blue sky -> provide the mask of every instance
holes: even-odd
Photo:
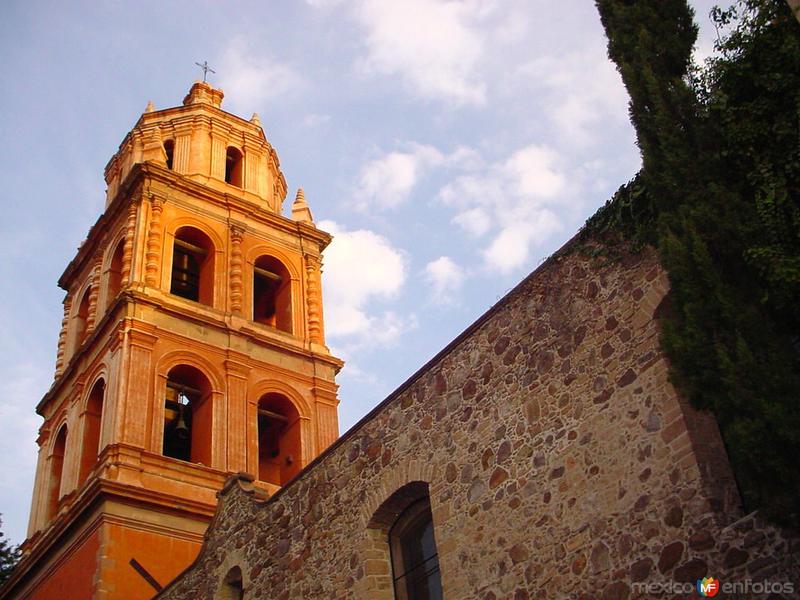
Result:
[[[586,218],[637,171],[640,161],[627,115],[627,94],[605,52],[605,38],[593,3],[586,0],[299,0],[291,2],[75,2],[5,1],[0,7],[0,105],[1,253],[0,340],[0,505],[6,534],[15,542],[24,540],[36,457],[35,437],[41,421],[33,409],[52,382],[63,295],[55,283],[104,205],[103,167],[151,99],[158,109],[178,105],[200,72],[194,62],[207,60],[217,73],[208,80],[225,91],[224,109],[247,118],[258,112],[268,138],[277,151],[290,189],[287,210],[298,186],[303,187],[318,225],[337,236],[325,255],[323,282],[328,345],[348,363],[340,375],[340,432],[344,432],[577,231]],[[713,2],[693,1],[701,28],[698,55],[709,55],[716,35],[706,16]]]

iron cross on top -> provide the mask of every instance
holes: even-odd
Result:
[[[210,72],[214,74],[217,74],[214,70],[210,68],[206,60],[202,64],[198,62],[195,62],[196,65],[200,67],[203,71],[204,75],[203,78],[203,82],[206,82],[207,73]]]

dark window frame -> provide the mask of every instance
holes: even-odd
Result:
[[[397,600],[441,600],[443,596],[438,556],[429,497],[426,496],[414,502],[404,510],[389,530],[389,541],[393,586]],[[415,549],[412,545],[423,546],[425,539],[429,534],[433,552],[424,556],[409,566],[411,555]]]

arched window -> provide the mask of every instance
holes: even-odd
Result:
[[[175,144],[172,139],[164,141],[163,145],[165,153],[166,161],[166,167],[171,170],[173,169],[174,148]]]
[[[211,388],[209,381],[198,369],[188,365],[178,365],[169,371],[167,379],[164,418],[163,455],[181,460],[211,466],[211,441],[213,421],[213,412]]]
[[[65,423],[58,431],[50,458],[50,473],[48,493],[47,516],[48,520],[53,518],[57,514],[59,504],[63,470],[64,458],[66,449],[67,435],[67,427]]]
[[[434,535],[432,516],[429,497],[425,496],[412,504],[400,515],[390,530],[389,539],[395,595],[398,600],[442,600],[442,589],[438,557]]]
[[[214,247],[210,239],[199,230],[192,227],[182,227],[176,231],[174,241],[171,286],[170,290],[172,294],[194,301],[213,306],[214,266]]]
[[[110,306],[116,298],[121,289],[122,281],[122,264],[124,248],[124,240],[120,240],[116,247],[109,267],[107,279],[107,290],[106,307]]]
[[[91,293],[91,287],[88,287],[85,291],[80,302],[75,320],[74,350],[76,350],[80,347],[86,336],[87,328],[87,322],[89,314],[89,297]]]
[[[81,459],[79,475],[79,484],[85,481],[97,462],[99,451],[101,428],[102,412],[104,400],[105,384],[104,380],[100,379],[95,383],[89,396],[84,417],[83,438],[81,448]]]
[[[227,148],[226,154],[225,175],[225,182],[238,187],[243,187],[243,160],[242,153],[236,148],[231,146]]]
[[[254,263],[253,284],[253,320],[259,323],[267,325],[288,333],[292,333],[291,279],[288,270],[279,260],[270,256],[259,256]]]
[[[278,485],[286,484],[300,469],[301,447],[301,423],[298,411],[289,399],[279,393],[267,393],[258,402],[258,438],[259,480]]]
[[[383,562],[386,566],[366,583],[365,597],[383,600],[441,600],[442,588],[432,517],[428,483],[424,481],[412,481],[395,490],[376,510],[367,526],[367,549],[371,560]]]
[[[233,567],[226,575],[222,582],[219,592],[216,596],[216,600],[243,600],[244,596],[243,580],[241,568],[237,567]]]

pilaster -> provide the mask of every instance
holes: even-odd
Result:
[[[90,334],[94,329],[97,318],[97,307],[101,281],[102,256],[99,256],[93,268],[91,275],[91,286],[89,292],[89,298],[88,315],[86,321],[86,335]]]
[[[45,524],[44,508],[47,494],[48,467],[48,452],[49,428],[43,426],[40,430],[37,442],[38,447],[36,472],[34,482],[33,493],[31,501],[31,508],[27,533],[29,540],[35,532],[43,528]]]
[[[324,345],[323,327],[322,320],[322,305],[320,279],[321,266],[319,257],[309,254],[305,254],[306,283],[307,294],[306,303],[309,340],[313,344]]]
[[[191,148],[188,161],[188,173],[207,176],[213,164],[213,154],[209,138],[210,130],[210,123],[207,117],[197,116],[192,123]],[[224,172],[224,162],[223,164],[223,174]]]
[[[224,181],[225,177],[226,145],[226,140],[222,132],[212,131],[211,136],[210,177]]]
[[[67,339],[67,333],[72,304],[72,294],[68,292],[65,297],[63,303],[63,314],[58,341],[56,364],[55,375],[57,379],[63,374],[65,365],[65,355]]]
[[[173,170],[178,173],[185,174],[189,172],[192,132],[191,125],[179,124],[176,128],[176,136],[173,160]]]
[[[134,256],[133,252],[135,237],[137,216],[139,211],[139,207],[142,201],[138,197],[131,200],[128,210],[125,228],[125,237],[123,245],[123,253],[121,271],[121,282],[123,287],[130,285],[133,279],[132,275],[134,267],[133,262]]]
[[[159,268],[161,249],[161,238],[162,236],[161,217],[163,209],[163,200],[157,197],[151,197],[150,201],[151,207],[150,219],[147,242],[145,281],[146,285],[156,288],[158,281]]]
[[[230,472],[248,471],[248,444],[247,427],[248,401],[247,397],[250,368],[244,363],[236,360],[228,359],[225,363],[227,382],[227,460],[226,469]],[[257,472],[249,471],[257,475]]]
[[[63,461],[61,483],[59,498],[73,492],[77,486],[80,456],[82,445],[82,431],[79,407],[84,391],[85,383],[82,381],[75,386],[67,407],[67,441]]]
[[[244,227],[237,224],[230,226],[231,249],[230,278],[231,311],[235,314],[242,315],[243,277],[242,269],[243,263],[242,248],[241,246],[244,233]]]
[[[253,193],[257,193],[257,181],[259,154],[258,149],[248,142],[243,147],[243,156],[245,173],[244,174],[244,189]]]
[[[153,408],[151,399],[153,395],[152,384],[153,369],[152,360],[153,349],[158,337],[140,329],[129,328],[126,334],[128,351],[127,363],[124,367],[127,373],[124,392],[120,399],[120,405],[125,407],[122,411],[122,429],[120,441],[137,447],[147,448],[147,441],[148,421],[153,419]]]

